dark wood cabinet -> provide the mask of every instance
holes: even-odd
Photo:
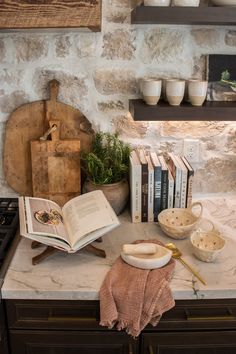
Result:
[[[132,341],[124,332],[114,332],[105,331],[107,332],[89,331],[91,332],[83,331],[80,332],[76,331],[50,331],[10,330],[10,334],[11,352],[15,354],[69,354],[137,354],[137,342]]]
[[[5,309],[3,303],[3,302],[0,297],[0,354],[8,354],[8,349],[7,336],[7,332],[5,314]]]
[[[10,350],[10,354],[93,354],[205,354],[236,354],[236,299],[221,299],[219,300],[186,300],[176,301],[175,307],[164,314],[157,327],[147,326],[140,335],[138,339],[133,339],[123,331],[109,330],[99,325],[99,301],[71,301],[9,300],[5,301],[7,316]]]
[[[148,334],[144,333],[142,336],[141,353],[144,354],[203,354],[236,354],[236,330],[234,331],[223,331],[219,332],[209,331],[188,332],[164,333],[154,333]]]

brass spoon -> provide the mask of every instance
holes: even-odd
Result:
[[[180,250],[172,243],[167,243],[169,244],[165,244],[165,247],[170,250],[172,251],[172,257],[179,260],[184,266],[202,282],[202,284],[206,285],[206,283],[200,275],[185,261],[181,258],[182,254]]]

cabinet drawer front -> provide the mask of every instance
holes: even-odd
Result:
[[[6,304],[8,323],[9,328],[50,329],[93,329],[106,330],[99,325],[100,314],[98,301],[74,301],[32,300],[6,300]],[[176,301],[175,307],[169,311],[163,314],[162,318],[157,327],[147,326],[143,331],[149,331],[178,330],[181,328],[182,330],[223,329],[236,329],[236,300],[232,299],[221,300],[200,300]]]
[[[123,332],[88,332],[84,331],[79,333],[78,331],[40,331],[10,330],[10,341],[12,352],[12,354],[60,354],[64,353],[71,354],[129,354],[137,354],[138,342],[133,340]]]
[[[142,336],[141,349],[142,347],[141,353],[144,354],[203,354],[236,354],[236,331],[205,331],[193,332],[182,332],[143,334]]]
[[[36,328],[61,329],[68,328],[74,329],[78,328],[89,329],[104,329],[99,326],[99,303],[96,301],[59,301],[21,300],[7,300],[6,305],[9,328]]]
[[[236,329],[236,299],[213,299],[211,300],[186,300],[176,301],[175,307],[169,311],[163,314],[162,318],[158,325],[158,330],[179,330],[180,328],[184,330],[197,329],[195,330],[210,329]],[[156,330],[149,326],[145,329],[149,330]]]

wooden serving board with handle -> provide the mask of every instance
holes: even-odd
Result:
[[[4,147],[3,162],[5,178],[10,187],[20,194],[31,196],[33,195],[31,155],[30,141],[39,139],[49,127],[49,120],[55,120],[60,121],[60,139],[76,139],[80,140],[80,150],[89,151],[91,145],[93,133],[90,123],[79,110],[57,101],[59,86],[59,82],[53,79],[49,84],[50,97],[49,100],[38,101],[23,105],[14,111],[9,118],[6,125],[6,129]]]
[[[31,141],[31,152],[32,176],[33,196],[49,199],[57,203],[62,206],[70,199],[80,194],[81,189],[80,170],[80,141],[77,139],[60,140],[60,121],[54,120],[49,120],[51,140],[45,140],[43,136],[40,140]]]

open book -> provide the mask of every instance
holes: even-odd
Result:
[[[119,221],[114,211],[107,200],[102,191],[98,190],[78,196],[69,201],[61,208],[55,202],[45,199],[33,197],[19,197],[20,223],[20,234],[28,238],[50,246],[52,246],[71,253],[75,252],[90,243],[119,225]]]

